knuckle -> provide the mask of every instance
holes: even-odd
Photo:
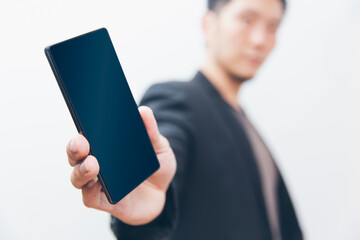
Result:
[[[76,161],[73,159],[68,155],[68,159],[67,157],[68,161],[69,165],[70,163],[70,166],[74,167],[76,165]]]
[[[81,178],[81,176],[79,172],[80,172],[78,168],[75,167],[72,172],[71,175],[71,181],[74,187],[78,189],[81,189],[81,186],[79,182]]]
[[[73,186],[78,189],[78,187],[76,181],[75,182],[73,172],[70,176],[70,180]]]

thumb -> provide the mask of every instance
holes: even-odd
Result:
[[[152,144],[156,153],[160,152],[163,147],[163,141],[161,141],[161,135],[158,129],[158,126],[152,110],[149,107],[145,106],[141,106],[138,108],[143,121],[147,131]]]

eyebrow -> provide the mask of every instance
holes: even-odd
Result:
[[[253,9],[249,8],[244,10],[238,14],[239,16],[245,14],[251,14],[257,16],[259,16],[260,15],[258,11],[257,11]],[[277,23],[281,22],[281,20],[282,18],[275,17],[271,17],[267,19],[273,23]]]
[[[257,16],[259,15],[258,11],[251,9],[247,9],[243,10],[237,14],[240,16],[240,15],[249,14]]]

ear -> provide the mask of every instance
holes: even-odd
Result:
[[[213,35],[216,27],[216,13],[213,11],[209,10],[203,15],[201,25],[202,25],[202,29],[206,43],[207,46],[209,43],[209,41]]]
[[[204,35],[208,35],[211,32],[214,25],[216,14],[216,13],[210,10],[206,10],[208,11],[203,15],[202,20],[202,28]]]

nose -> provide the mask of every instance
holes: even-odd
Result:
[[[256,48],[262,48],[266,45],[267,39],[267,33],[265,28],[261,26],[258,26],[254,28],[253,29],[251,32],[249,42],[250,40],[251,45],[252,45]]]

